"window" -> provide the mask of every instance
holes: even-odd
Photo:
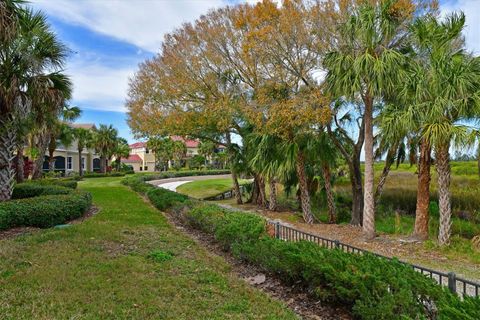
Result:
[[[148,148],[145,150],[146,154],[149,154],[149,149]]]
[[[71,157],[67,157],[67,170],[72,170],[73,166],[73,158]]]
[[[143,166],[140,166],[140,170],[141,172],[143,168],[141,167]]]
[[[85,170],[85,159],[83,156],[81,159],[81,164],[82,170]]]
[[[148,166],[145,166],[144,169],[146,172],[148,170]]]

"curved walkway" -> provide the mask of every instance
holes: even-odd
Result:
[[[190,182],[199,180],[222,179],[230,178],[231,177],[230,173],[225,175],[213,175],[195,176],[191,176],[171,178],[165,179],[148,181],[150,184],[167,189],[171,191],[176,191],[176,188],[181,185]]]

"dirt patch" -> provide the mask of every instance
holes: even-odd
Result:
[[[97,214],[100,210],[99,208],[93,205],[90,208],[82,217],[70,221],[66,224],[76,224],[80,223],[89,218]]]
[[[334,307],[314,298],[306,292],[304,287],[299,285],[288,286],[283,283],[273,274],[267,273],[259,267],[242,261],[234,257],[229,253],[222,250],[221,246],[216,243],[213,237],[187,226],[176,216],[172,214],[166,214],[167,218],[176,228],[202,246],[207,248],[208,251],[223,257],[229,264],[232,268],[233,273],[238,277],[243,279],[248,284],[265,292],[274,298],[282,301],[299,316],[304,319],[322,320],[339,319],[353,319],[348,310],[342,307]]]

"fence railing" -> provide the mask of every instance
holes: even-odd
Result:
[[[349,253],[362,254],[367,253],[372,254],[385,259],[392,259],[389,257],[372,252],[347,244],[341,242],[298,230],[288,226],[284,225],[277,221],[270,221],[267,222],[274,227],[276,238],[287,241],[301,241],[301,240],[313,242],[321,246],[332,249],[339,249]],[[460,295],[465,295],[478,297],[480,294],[480,284],[469,280],[458,277],[452,272],[447,273],[435,270],[401,261],[401,262],[411,267],[422,274],[435,280],[442,286],[448,286],[449,290]]]

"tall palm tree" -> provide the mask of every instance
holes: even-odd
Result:
[[[75,128],[73,132],[75,138],[77,142],[77,149],[79,162],[79,166],[78,171],[80,176],[83,176],[82,155],[83,150],[92,146],[93,140],[92,142],[93,136],[93,134],[91,130],[83,128]]]
[[[115,158],[116,166],[116,170],[120,172],[121,166],[121,159],[124,158],[128,158],[128,157],[130,153],[130,148],[127,140],[123,138],[119,137],[117,140],[116,145],[113,151],[113,155]]]
[[[112,155],[117,142],[118,131],[111,125],[100,124],[99,128],[97,128],[94,134],[93,140],[93,144],[96,149],[100,155],[100,168],[102,173],[106,173],[106,162],[108,158]]]
[[[54,165],[55,161],[54,156],[54,152],[57,148],[58,141],[66,147],[70,146],[73,141],[74,135],[74,129],[69,126],[69,123],[77,119],[81,114],[81,110],[77,107],[72,107],[64,106],[63,110],[60,113],[59,117],[53,117],[48,125],[48,131],[47,133],[49,137],[48,151],[49,163],[49,171],[54,171]]]
[[[435,165],[438,175],[438,186],[440,215],[439,244],[443,245],[448,244],[451,232],[450,176],[449,151],[451,143],[462,144],[474,141],[473,131],[462,123],[479,115],[480,111],[479,94],[478,89],[480,85],[480,59],[473,57],[464,51],[461,33],[466,19],[462,13],[448,16],[442,23],[430,15],[416,20],[411,28],[412,53],[414,57],[410,62],[408,75],[405,79],[402,94],[408,103],[406,108],[392,117],[394,122],[408,126],[414,124],[420,138],[419,178],[417,196],[417,207],[415,229],[415,236],[424,239],[428,238],[428,211],[431,155],[432,149],[435,153]]]
[[[384,0],[386,1],[371,2],[367,1],[357,6],[352,6],[352,11],[346,22],[341,25],[339,36],[339,46],[325,56],[324,64],[328,71],[326,78],[327,89],[336,97],[344,96],[353,99],[358,96],[363,100],[364,107],[365,165],[364,198],[363,229],[366,239],[375,238],[374,170],[374,145],[373,128],[374,104],[382,101],[383,96],[393,91],[396,83],[401,83],[404,60],[404,56],[400,51],[402,40],[411,17],[411,12],[396,9],[396,0]]]
[[[40,117],[42,115],[55,113],[61,108],[64,100],[69,98],[72,83],[61,72],[67,53],[66,47],[58,41],[55,34],[51,31],[44,15],[21,6],[22,1],[8,0],[0,2],[0,23],[2,27],[0,33],[0,201],[7,200],[11,197],[14,175],[12,168],[13,153],[17,140],[17,133],[19,128],[29,116]]]

